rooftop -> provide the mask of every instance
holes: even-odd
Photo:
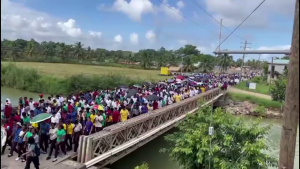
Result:
[[[273,64],[281,64],[285,65],[289,64],[289,60],[279,59],[275,60],[273,60]],[[269,64],[272,64],[270,61]]]

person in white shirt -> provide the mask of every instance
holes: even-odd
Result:
[[[60,108],[59,111],[54,114],[53,115],[51,118],[51,123],[55,123],[58,124],[61,118],[60,110],[61,112]]]
[[[102,129],[103,125],[102,127],[103,115],[102,114],[103,112],[98,111],[97,115],[95,117],[95,128],[96,132],[101,131],[103,128]]]
[[[77,152],[78,147],[79,143],[79,139],[82,133],[82,124],[77,121],[79,120],[75,120],[74,124],[75,124],[74,130],[73,135],[74,133],[74,152]]]
[[[51,159],[52,153],[56,146],[57,130],[58,130],[55,126],[57,125],[54,123],[51,124],[51,130],[50,128],[48,135],[49,133],[50,143],[50,149],[48,157],[45,159],[47,160]]]
[[[35,109],[34,104],[35,103],[31,97],[29,100],[29,106],[30,110],[34,110]]]

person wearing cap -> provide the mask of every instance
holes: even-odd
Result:
[[[18,144],[19,136],[19,135],[22,130],[22,126],[20,122],[17,122],[16,125],[16,130],[17,131],[13,132],[12,138],[13,137],[11,149],[9,155],[8,153],[8,157],[14,156],[13,155],[13,153],[14,151],[18,153],[17,149],[16,148]]]

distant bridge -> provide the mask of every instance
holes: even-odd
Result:
[[[217,102],[222,103],[221,98],[226,99],[225,94],[219,89],[215,89],[193,97],[160,109],[147,113],[117,124],[105,128],[105,130],[86,136],[81,136],[80,138],[77,158],[77,162],[83,164],[87,168],[94,166],[101,168],[113,163],[123,157],[174,127],[180,121],[185,118],[187,114],[194,113],[199,107],[199,100],[202,100],[204,104],[201,106],[212,104]]]

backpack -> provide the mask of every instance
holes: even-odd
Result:
[[[40,156],[40,149],[35,142],[34,146],[35,144],[35,152],[33,152],[37,155],[35,156]]]

